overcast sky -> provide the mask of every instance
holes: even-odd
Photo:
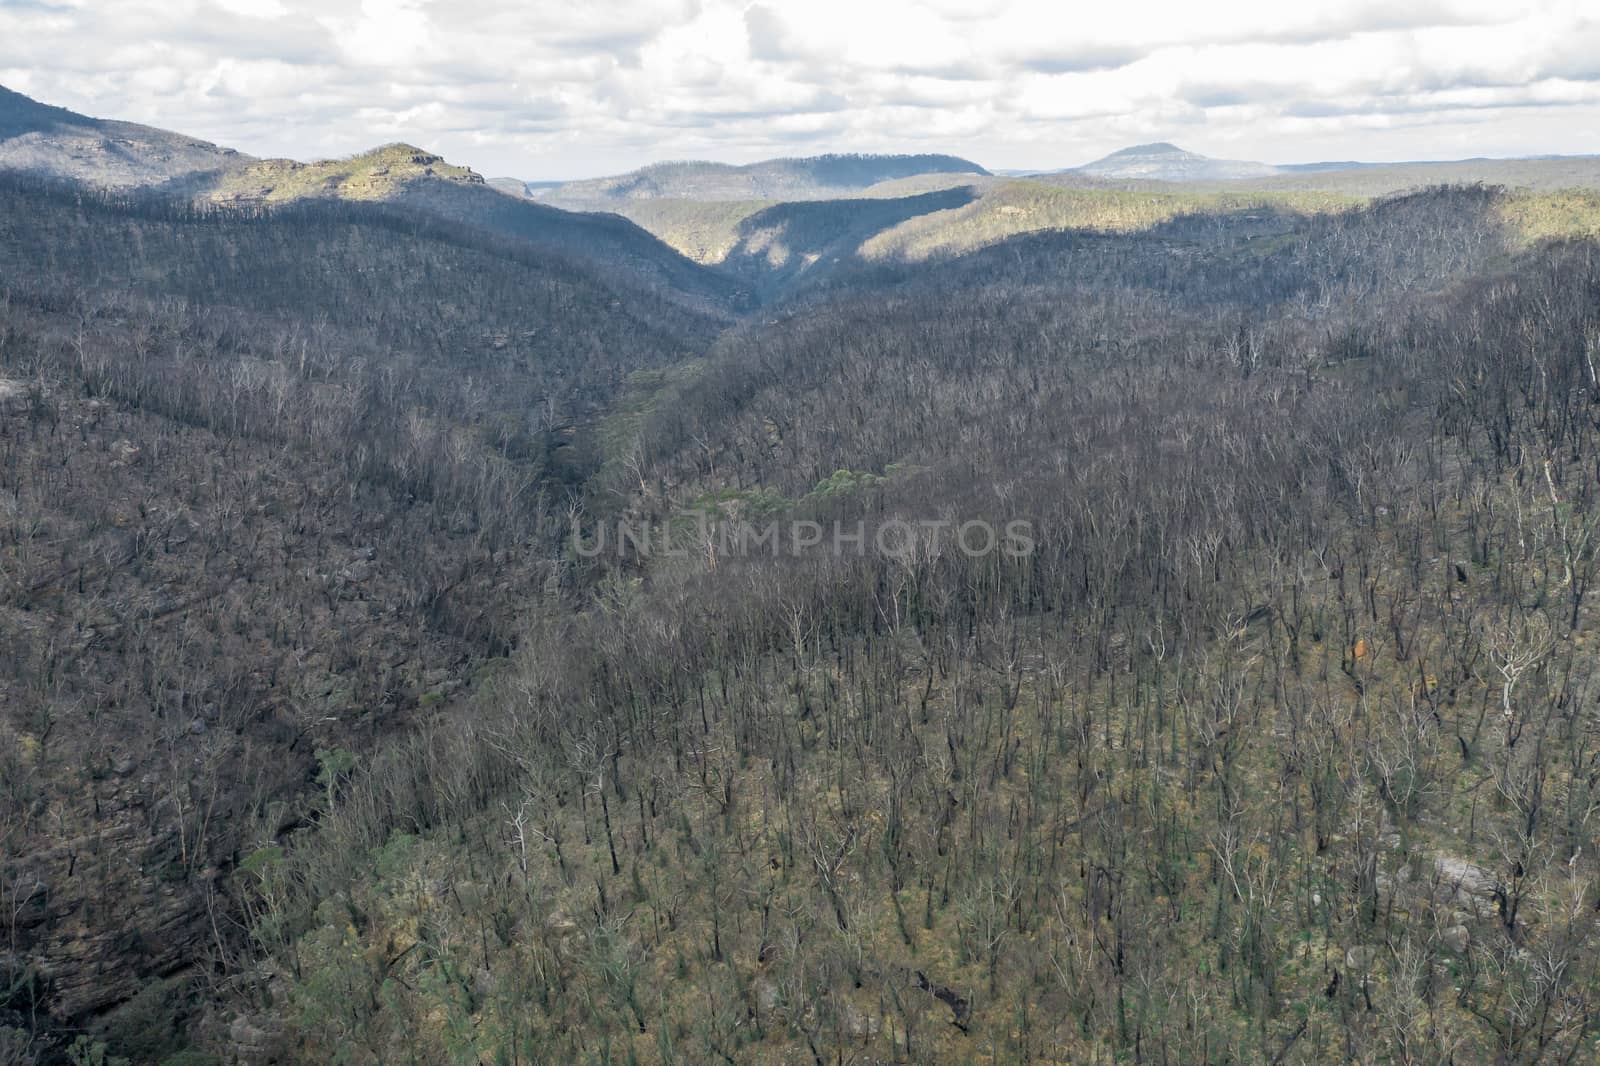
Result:
[[[494,177],[565,178],[616,172],[661,159],[709,158],[734,162],[826,151],[947,151],[998,169],[1075,166],[1129,144],[1164,139],[1205,154],[1280,162],[1600,152],[1600,0],[1383,0],[1379,2],[1148,0],[499,0],[0,0],[0,84],[74,110],[177,129],[259,155],[340,156],[396,139],[415,142]]]

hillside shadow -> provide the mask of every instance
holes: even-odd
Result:
[[[791,285],[808,275],[824,276],[858,258],[858,248],[871,237],[904,222],[926,214],[958,208],[973,202],[979,194],[971,185],[894,199],[859,198],[783,203],[757,212],[737,224],[735,247],[721,264],[723,269],[748,280],[766,294]]]

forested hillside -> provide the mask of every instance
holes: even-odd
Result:
[[[1179,219],[1231,219],[1278,224],[1291,217],[1332,213],[1373,203],[1384,196],[1428,187],[1426,168],[1400,171],[1374,167],[1372,177],[1360,180],[1336,174],[1321,184],[1312,175],[1306,179],[1175,183],[1146,181],[1092,182],[1073,173],[1013,179],[968,179],[950,175],[882,184],[843,199],[793,203],[656,200],[632,201],[616,209],[688,258],[733,273],[767,296],[817,284],[835,273],[851,273],[866,265],[923,267],[1000,245],[1014,237],[1032,234],[1131,233],[1160,228]],[[1530,161],[1517,176],[1533,184],[1506,189],[1495,209],[1517,245],[1527,247],[1544,238],[1600,235],[1600,171],[1542,171],[1543,161]],[[1553,184],[1561,173],[1573,177],[1572,187]],[[1451,170],[1443,169],[1469,180],[1471,168]]]
[[[303,798],[329,776],[492,677],[563,576],[558,553],[567,495],[598,468],[597,423],[630,373],[679,363],[703,350],[721,324],[663,293],[520,244],[381,208],[331,203],[249,212],[107,196],[13,176],[0,196],[0,750],[0,890],[8,917],[0,1032],[29,1033],[47,1062],[83,1021],[239,945],[234,873],[258,823],[287,834],[316,816]]]
[[[54,254],[52,270],[12,289],[7,346],[12,641],[8,905],[16,914],[12,1039],[113,1057],[254,1062],[729,1061],[1574,1062],[1597,1047],[1591,691],[1600,279],[1590,244],[1523,244],[1497,191],[1446,189],[1323,214],[1213,209],[1138,231],[1024,235],[943,264],[867,268],[730,328],[598,278],[473,239],[406,230],[380,211],[330,205],[256,217],[89,201],[23,188],[31,203],[7,224],[8,267]],[[567,524],[667,523],[709,521],[913,522],[911,551],[726,552],[710,537],[685,556],[589,555],[562,541]],[[1027,523],[1032,552],[967,554],[950,531],[972,521]],[[156,870],[147,896],[105,897],[132,846]],[[324,321],[302,364],[290,307],[316,299]],[[544,304],[498,298],[474,256],[522,293],[549,292]],[[119,951],[119,982],[71,976]],[[523,416],[538,395],[550,412],[543,447]],[[414,274],[459,297],[408,296]],[[228,256],[281,268],[230,275]]]
[[[307,164],[286,160],[263,161],[228,173],[200,191],[199,200],[246,207],[352,201],[388,205],[394,217],[453,230],[469,229],[522,247],[524,252],[545,253],[586,263],[590,270],[610,275],[625,275],[672,298],[692,302],[705,311],[727,311],[748,300],[748,293],[733,280],[695,266],[637,226],[613,215],[562,211],[507,196],[487,186],[478,174],[411,145],[397,144],[346,159]]]
[[[724,202],[676,197],[669,168],[618,198],[695,263],[617,215],[570,213],[507,195],[423,149],[395,146],[324,164],[239,160],[200,181],[135,191],[0,174],[0,1066],[531,1063],[1567,1064],[1600,1057],[1600,725],[1593,676],[1600,479],[1600,266],[1594,193],[1457,185],[1399,194],[972,178],[953,156],[784,160],[775,179],[811,182],[789,203],[739,168]]]
[[[524,250],[587,263],[590,270],[608,275],[631,275],[632,281],[708,312],[724,312],[748,302],[749,293],[734,280],[697,268],[640,228],[616,216],[560,211],[507,196],[489,187],[476,172],[409,144],[392,144],[344,158],[306,163],[287,159],[257,159],[173,132],[90,117],[40,103],[0,86],[0,181],[8,172],[80,182],[96,190],[149,204],[160,198],[176,204],[223,204],[251,211],[265,206],[346,202],[389,205],[402,226],[478,231],[481,235],[521,245]]]
[[[1228,218],[1178,220],[1168,237],[1035,237],[938,273],[886,279],[729,332],[703,364],[635,381],[617,416],[633,446],[590,481],[585,522],[682,514],[915,522],[914,550],[764,555],[705,550],[670,559],[582,559],[563,612],[543,617],[469,714],[420,732],[329,787],[316,829],[254,853],[243,902],[266,960],[242,966],[233,1031],[294,1061],[1578,1062],[1596,1050],[1595,722],[1591,702],[1600,278],[1592,245],[1557,243],[1519,254],[1498,223],[1498,193],[1444,189],[1298,225],[1257,255]],[[958,551],[949,531],[978,518],[1030,522],[1035,550],[1019,557]]]

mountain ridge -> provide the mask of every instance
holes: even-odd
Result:
[[[970,174],[987,178],[991,172],[971,160],[947,154],[866,155],[831,153],[813,156],[776,158],[748,164],[731,164],[706,161],[669,161],[651,164],[623,174],[556,184],[526,183],[526,196],[559,206],[598,207],[648,199],[687,199],[713,202],[745,200],[818,200],[839,198],[883,182],[932,174]]]
[[[1168,142],[1154,142],[1120,149],[1088,164],[1074,168],[1074,172],[1098,178],[1173,181],[1222,180],[1269,177],[1281,172],[1279,167],[1254,161],[1219,159],[1188,151]]]
[[[345,157],[304,162],[287,158],[262,159],[170,131],[81,115],[0,87],[0,168],[73,181],[104,189],[139,190],[197,203],[283,206],[303,201],[338,200],[391,204],[525,243],[535,250],[591,264],[626,287],[640,282],[657,291],[670,291],[701,309],[727,313],[742,298],[736,281],[691,261],[642,228],[619,217],[575,213],[505,196],[469,167],[452,164],[437,153],[406,142],[393,142]]]
[[[20,169],[80,180],[106,187],[129,187],[192,179],[199,175],[226,170],[252,161],[252,157],[205,140],[159,128],[115,120],[94,118],[42,102],[0,85],[0,168]]]

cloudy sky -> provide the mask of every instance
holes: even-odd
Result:
[[[1358,158],[1391,160],[1600,151],[1600,3],[1595,0],[1240,0],[515,0],[0,0],[0,84],[74,110],[177,129],[260,155],[334,157],[397,139],[416,142],[495,177],[566,178],[616,172],[659,159],[710,158],[734,162],[823,151],[950,151],[997,169],[1074,166],[1128,144],[1163,139],[1206,154],[1281,162]]]

